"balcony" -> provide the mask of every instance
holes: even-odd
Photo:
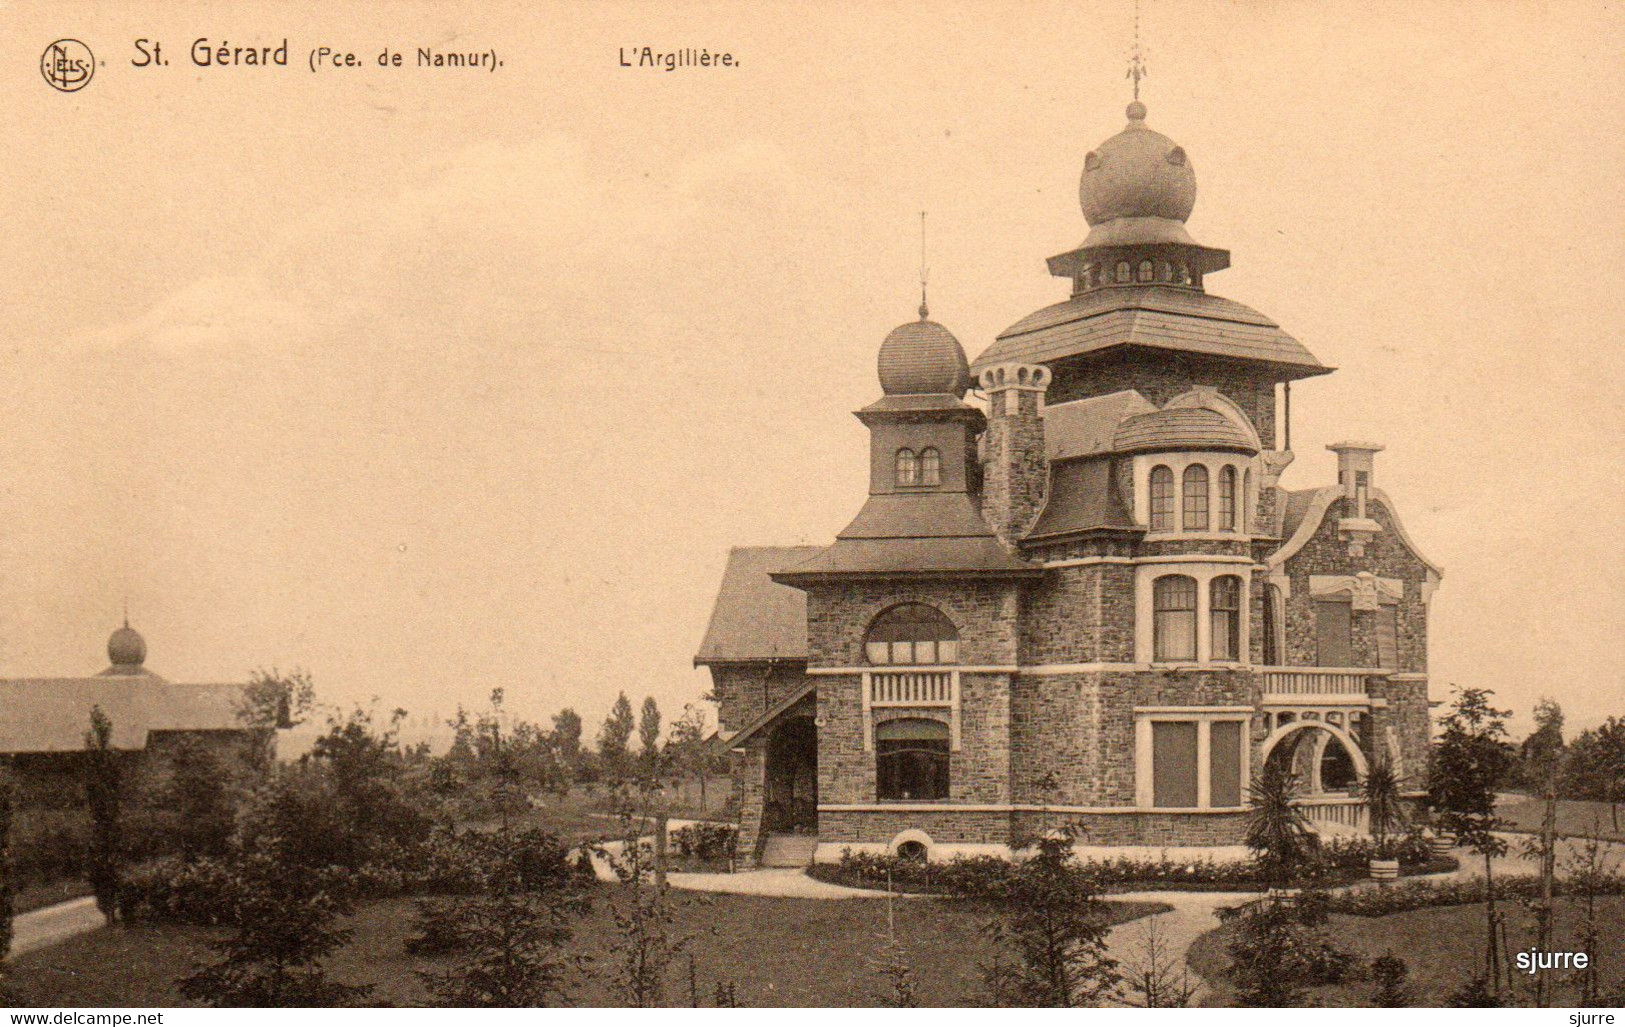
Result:
[[[927,708],[945,709],[949,712],[950,745],[953,752],[960,749],[960,671],[955,668],[898,669],[865,671],[862,675],[862,708],[865,750],[873,750],[874,709]]]
[[[1367,690],[1369,679],[1387,677],[1387,671],[1352,668],[1264,667],[1258,669],[1264,704],[1294,704],[1307,702],[1360,705],[1368,704]]]

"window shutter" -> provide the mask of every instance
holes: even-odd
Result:
[[[1160,808],[1194,808],[1197,804],[1197,724],[1192,721],[1157,721],[1152,724],[1153,750],[1153,804]]]
[[[1351,604],[1347,602],[1317,601],[1315,605],[1316,613],[1318,648],[1317,665],[1324,667],[1347,667],[1352,665]]]

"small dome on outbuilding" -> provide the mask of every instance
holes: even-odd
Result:
[[[107,644],[107,653],[113,669],[123,670],[127,668],[132,672],[138,672],[143,665],[147,654],[147,647],[143,636],[129,625],[127,620],[123,626],[113,632]]]
[[[968,360],[961,344],[944,326],[927,318],[927,310],[922,303],[920,319],[900,325],[887,336],[880,349],[878,359],[878,375],[884,393],[889,396],[949,394],[961,399],[970,385]]]

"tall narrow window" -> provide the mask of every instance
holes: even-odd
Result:
[[[1154,277],[1154,263],[1150,260],[1144,260],[1139,263],[1138,270],[1138,282],[1147,283],[1152,281]]]
[[[1131,281],[1131,269],[1130,264],[1126,261],[1121,261],[1116,264],[1115,275],[1117,283],[1126,284]]]
[[[1253,501],[1251,489],[1251,472],[1248,468],[1243,474],[1240,498],[1241,509],[1239,518],[1240,530],[1244,532],[1251,532]]]
[[[1209,527],[1209,483],[1207,467],[1200,464],[1193,464],[1186,468],[1183,478],[1183,528],[1187,531],[1206,531]]]
[[[1263,658],[1265,666],[1278,666],[1282,664],[1278,632],[1282,613],[1280,588],[1271,584],[1266,590],[1264,599],[1263,650]]]
[[[1218,493],[1218,529],[1224,531],[1235,531],[1237,526],[1237,473],[1235,467],[1227,465],[1220,470]]]
[[[941,482],[940,453],[936,448],[925,448],[919,455],[919,484],[926,486],[938,486]]]
[[[883,722],[875,728],[877,772],[877,797],[881,799],[914,800],[935,800],[948,798],[949,792],[950,746],[948,726],[938,721],[910,718]]]
[[[1240,627],[1241,578],[1233,576],[1214,577],[1210,584],[1211,660],[1233,661],[1239,659]]]
[[[1182,661],[1194,661],[1197,657],[1197,584],[1194,578],[1180,575],[1158,577],[1153,584],[1154,626],[1154,658],[1159,662]]]
[[[1399,665],[1397,648],[1398,636],[1398,605],[1384,604],[1374,615],[1376,619],[1376,637],[1380,667],[1384,669],[1398,669]]]
[[[1324,667],[1347,667],[1352,665],[1351,606],[1350,602],[1334,601],[1315,601],[1318,650],[1317,665]]]
[[[895,462],[895,477],[897,486],[911,486],[919,484],[919,464],[916,455],[912,449],[904,448],[897,451]]]
[[[1166,531],[1174,529],[1174,482],[1173,473],[1169,467],[1160,465],[1152,469],[1149,481],[1150,505],[1150,530],[1155,531]]]

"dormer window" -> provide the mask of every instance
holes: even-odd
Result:
[[[927,447],[919,453],[919,485],[935,487],[941,485],[940,453],[935,447]]]
[[[1130,264],[1126,261],[1120,261],[1116,266],[1115,275],[1117,284],[1127,284],[1131,282],[1132,274]]]
[[[1142,283],[1148,283],[1153,281],[1154,275],[1154,262],[1150,260],[1144,260],[1139,263],[1138,270],[1138,281]]]
[[[897,486],[914,486],[919,484],[919,461],[913,450],[908,448],[904,448],[897,451],[895,462],[895,478]]]

